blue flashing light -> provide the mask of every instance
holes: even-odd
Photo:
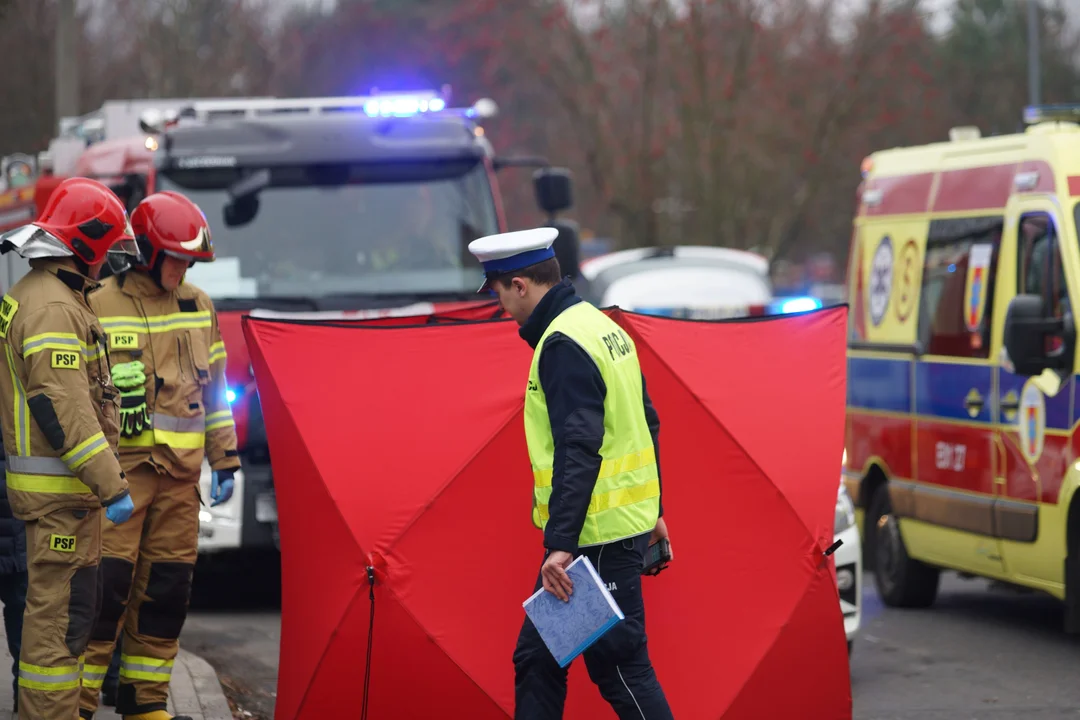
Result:
[[[231,405],[235,401],[237,397],[237,393],[231,388],[226,388],[226,398],[227,402]]]
[[[809,297],[799,297],[786,300],[781,304],[780,309],[781,313],[794,313],[812,311],[822,307],[821,301],[815,298]]]
[[[1024,122],[1029,125],[1046,122],[1076,122],[1080,121],[1080,104],[1050,104],[1029,106],[1024,108]]]
[[[364,105],[364,112],[371,117],[406,117],[431,112],[435,113],[443,111],[446,107],[446,103],[442,98],[426,96],[418,96],[401,95],[397,96],[385,96],[375,97],[367,101]]]

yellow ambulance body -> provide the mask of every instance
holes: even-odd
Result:
[[[930,606],[936,597],[940,571],[950,569],[1037,589],[1066,601],[1066,629],[1080,632],[1080,502],[1074,502],[1079,481],[1080,389],[1071,298],[1080,298],[1080,109],[1066,107],[1028,108],[1026,132],[982,138],[974,128],[955,128],[948,142],[876,152],[865,160],[848,270],[850,313],[844,480],[856,507],[867,556],[883,601],[892,606]]]

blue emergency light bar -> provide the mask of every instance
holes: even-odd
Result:
[[[1080,122],[1080,104],[1052,104],[1048,105],[1028,106],[1024,108],[1024,122],[1029,125],[1047,122]]]
[[[371,98],[364,105],[364,112],[371,117],[406,117],[431,112],[437,113],[446,109],[446,101],[440,97],[434,97],[430,95],[401,95]]]
[[[498,111],[498,107],[492,100],[485,98],[478,100],[472,107],[462,108],[448,108],[446,99],[433,92],[418,92],[416,93],[399,93],[373,96],[364,100],[363,111],[370,117],[410,117],[422,115],[451,114],[475,120],[494,117]]]

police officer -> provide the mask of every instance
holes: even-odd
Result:
[[[566,602],[574,589],[565,569],[577,555],[587,555],[626,617],[584,653],[588,674],[621,720],[662,720],[673,717],[648,655],[641,578],[649,541],[668,536],[662,513],[657,446],[659,419],[650,402],[632,338],[602,312],[578,297],[569,281],[560,281],[560,269],[551,246],[559,232],[551,227],[479,238],[468,249],[482,262],[487,280],[481,290],[493,289],[505,311],[520,325],[519,335],[535,349],[525,394],[525,432],[534,478],[533,523],[544,532],[545,557],[534,591],[541,587]],[[567,669],[560,667],[527,617],[515,648],[516,720],[561,719],[567,690]]]
[[[181,194],[162,192],[149,195],[132,212],[132,225],[142,258],[130,270],[107,279],[91,300],[107,336],[115,383],[121,390],[120,459],[129,480],[136,510],[130,523],[104,532],[102,569],[104,589],[102,610],[85,657],[81,711],[84,718],[93,717],[122,623],[123,636],[116,709],[126,720],[176,720],[166,710],[168,687],[189,602],[192,577],[197,556],[199,499],[197,488],[204,456],[212,468],[211,505],[217,505],[232,496],[234,470],[239,467],[235,430],[225,383],[225,352],[212,302],[205,292],[183,280],[193,263],[214,261],[209,225],[199,207]]]
[[[117,197],[104,184],[77,177],[60,184],[49,199],[39,220],[0,237],[0,253],[14,250],[29,260],[31,269],[0,301],[0,414],[6,458],[7,493],[15,516],[25,521],[28,558],[28,585],[19,670],[19,718],[77,719],[81,662],[100,603],[101,507],[112,524],[128,520],[134,507],[117,455],[119,394],[111,381],[103,331],[86,300],[109,253],[137,253],[126,212]]]

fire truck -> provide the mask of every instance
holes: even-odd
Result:
[[[217,260],[191,268],[187,278],[213,298],[227,352],[228,398],[234,413],[242,463],[232,500],[200,511],[200,552],[272,550],[278,545],[276,504],[267,438],[241,323],[244,314],[336,321],[457,311],[499,312],[491,299],[477,298],[483,270],[466,248],[471,239],[508,230],[496,175],[505,167],[532,167],[537,203],[560,232],[555,249],[566,273],[578,274],[577,225],[555,217],[573,204],[570,173],[539,158],[497,156],[482,123],[498,112],[489,98],[465,107],[450,107],[449,90],[304,99],[244,98],[116,102],[66,124],[41,161],[39,184],[69,175],[95,177],[110,186],[131,210],[150,192],[180,191],[199,205],[211,225]],[[26,270],[10,254],[0,257],[0,278],[8,286]],[[201,489],[208,498],[210,470],[204,463]],[[70,153],[72,137],[83,145],[74,160]],[[38,192],[38,212],[48,192]]]

